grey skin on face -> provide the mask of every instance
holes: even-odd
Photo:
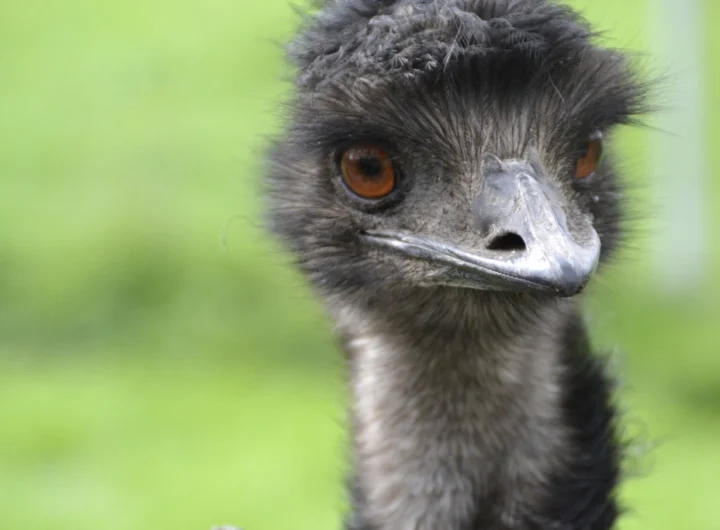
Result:
[[[369,231],[361,237],[368,244],[394,251],[402,255],[440,266],[445,272],[434,275],[424,284],[451,285],[484,290],[517,291],[525,290],[556,293],[562,296],[574,296],[586,285],[597,266],[600,253],[600,240],[593,226],[590,214],[585,214],[579,224],[580,237],[576,236],[570,230],[560,196],[528,162],[492,160],[484,165],[483,184],[473,204],[472,213],[479,237],[477,247],[470,249],[460,248],[453,243],[415,234],[383,230]]]

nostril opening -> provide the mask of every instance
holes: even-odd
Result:
[[[524,241],[520,235],[513,233],[504,233],[494,238],[487,246],[488,250],[499,251],[523,251],[527,249]]]

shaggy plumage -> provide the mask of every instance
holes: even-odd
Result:
[[[516,162],[536,174],[544,193],[561,207],[560,223],[580,246],[599,235],[601,263],[608,259],[621,234],[622,204],[610,157],[605,157],[591,179],[573,179],[575,164],[588,137],[599,132],[607,137],[617,125],[632,123],[643,108],[643,89],[622,53],[595,45],[590,28],[570,8],[542,0],[334,0],[310,18],[289,52],[299,71],[286,132],[274,143],[268,172],[270,224],[323,299],[344,342],[351,373],[355,478],[352,482],[353,511],[346,524],[351,530],[482,530],[519,529],[604,530],[612,527],[619,513],[615,496],[621,459],[608,380],[588,344],[577,298],[526,289],[469,288],[466,281],[441,281],[448,268],[416,256],[406,256],[367,244],[367,235],[382,231],[448,241],[463,249],[489,248],[476,222],[478,195],[488,202],[488,172],[510,170]],[[349,194],[339,179],[338,155],[357,143],[378,145],[390,152],[398,174],[397,189],[386,198],[368,201]]]

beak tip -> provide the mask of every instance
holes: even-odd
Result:
[[[565,283],[557,288],[557,292],[561,297],[568,298],[572,297],[581,293],[584,289],[588,282],[583,282],[581,283]]]
[[[589,282],[596,268],[596,262],[593,263],[591,267],[579,267],[575,264],[563,260],[559,264],[559,268],[555,284],[555,288],[559,295],[566,297],[572,297],[582,292]]]

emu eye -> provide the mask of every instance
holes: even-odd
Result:
[[[576,174],[576,179],[584,179],[590,177],[596,170],[602,158],[603,152],[603,144],[602,139],[599,135],[590,139],[582,155],[577,159]]]
[[[347,187],[355,194],[366,199],[379,199],[388,195],[395,189],[396,181],[396,175],[394,167],[389,155],[384,149],[371,145],[359,145],[348,149],[342,154],[340,165],[343,180]]]

